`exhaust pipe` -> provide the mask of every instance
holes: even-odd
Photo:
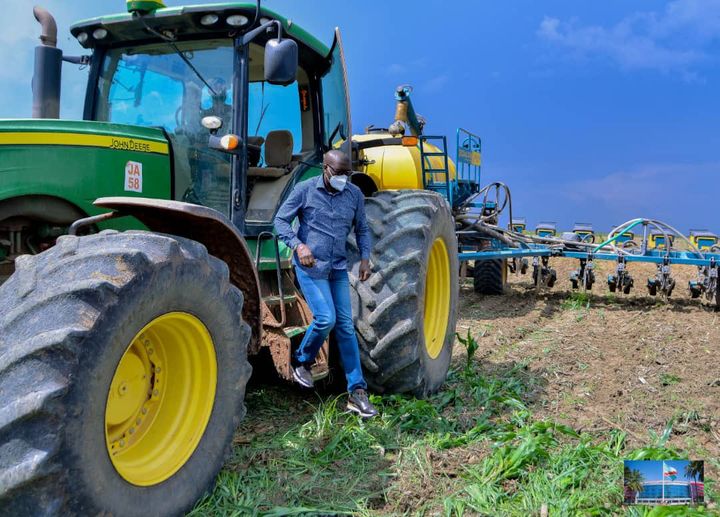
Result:
[[[33,100],[32,114],[33,118],[59,119],[60,113],[61,74],[62,66],[62,51],[56,47],[57,43],[57,25],[52,15],[45,9],[39,6],[35,6],[32,11],[36,19],[41,24],[42,32],[40,38],[41,44],[35,48],[34,74],[32,82]]]
[[[39,6],[35,6],[33,9],[33,13],[36,20],[41,24],[42,32],[40,39],[43,44],[50,47],[56,47],[57,43],[57,25],[55,20],[51,14],[45,9]]]

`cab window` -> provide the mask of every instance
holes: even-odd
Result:
[[[273,85],[264,81],[250,82],[249,90],[248,121],[248,132],[249,136],[265,137],[269,132],[277,130],[287,130],[291,132],[293,137],[293,153],[297,154],[301,152],[303,145],[303,140],[299,88],[297,81],[287,86]]]
[[[249,138],[267,138],[268,133],[278,130],[289,130],[293,138],[293,154],[300,154],[315,149],[312,109],[312,103],[309,93],[309,76],[302,66],[299,67],[295,81],[287,86],[270,84],[264,81],[264,47],[256,43],[251,43],[249,49],[248,133]],[[261,156],[261,166],[264,158],[264,144]]]

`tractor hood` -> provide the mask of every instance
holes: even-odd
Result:
[[[19,120],[0,120],[0,146],[37,145],[61,145],[85,147],[95,147],[109,149],[133,151],[145,153],[168,154],[168,142],[161,129],[142,127],[100,122],[39,119],[23,119]]]
[[[0,206],[4,200],[52,197],[70,204],[86,214],[98,213],[98,209],[91,204],[99,197],[123,195],[171,199],[172,185],[170,147],[163,131],[158,129],[98,122],[39,119],[22,120],[0,120]]]

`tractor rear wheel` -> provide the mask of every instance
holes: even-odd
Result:
[[[507,282],[507,262],[503,259],[496,259],[494,260],[476,260],[474,268],[473,285],[475,293],[485,295],[503,295]]]
[[[374,392],[409,393],[422,397],[437,391],[445,381],[450,363],[454,341],[459,289],[457,245],[453,218],[446,200],[435,192],[411,191],[381,191],[366,200],[366,214],[373,236],[371,260],[373,272],[369,280],[361,283],[358,279],[359,258],[353,236],[349,240],[353,309],[366,379]]]
[[[244,392],[251,370],[246,358],[250,329],[241,319],[243,294],[229,282],[228,267],[195,241],[152,233],[107,231],[87,237],[62,236],[55,247],[39,255],[18,257],[15,274],[0,288],[0,391],[4,403],[0,411],[0,504],[5,515],[178,515],[189,509],[209,488],[228,453],[235,427],[244,414]]]

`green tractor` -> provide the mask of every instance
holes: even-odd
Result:
[[[276,239],[271,222],[276,211],[296,183],[319,174],[323,151],[343,147],[360,165],[369,163],[364,154],[418,145],[415,141],[383,136],[359,146],[351,134],[346,72],[339,32],[330,49],[294,23],[257,4],[235,3],[166,8],[159,1],[128,1],[128,13],[90,19],[73,25],[71,32],[90,55],[72,58],[56,48],[56,24],[47,11],[35,9],[44,31],[35,55],[33,120],[0,120],[0,275],[4,276],[0,294],[0,506],[4,515],[175,515],[190,508],[211,485],[230,449],[234,430],[245,413],[244,397],[252,362],[272,365],[281,379],[290,380],[290,356],[313,317],[294,283],[290,250]],[[445,198],[411,177],[401,181],[388,166],[384,171],[395,187],[359,167],[352,179],[368,197],[368,218],[373,234],[372,277],[364,284],[356,279],[359,257],[354,256],[351,283],[362,360],[370,387],[377,392],[426,395],[439,389],[447,376],[454,339],[458,291],[457,243],[451,210]],[[87,65],[89,74],[83,121],[59,121],[61,61]],[[327,343],[312,369],[317,380],[329,375],[334,361]]]

